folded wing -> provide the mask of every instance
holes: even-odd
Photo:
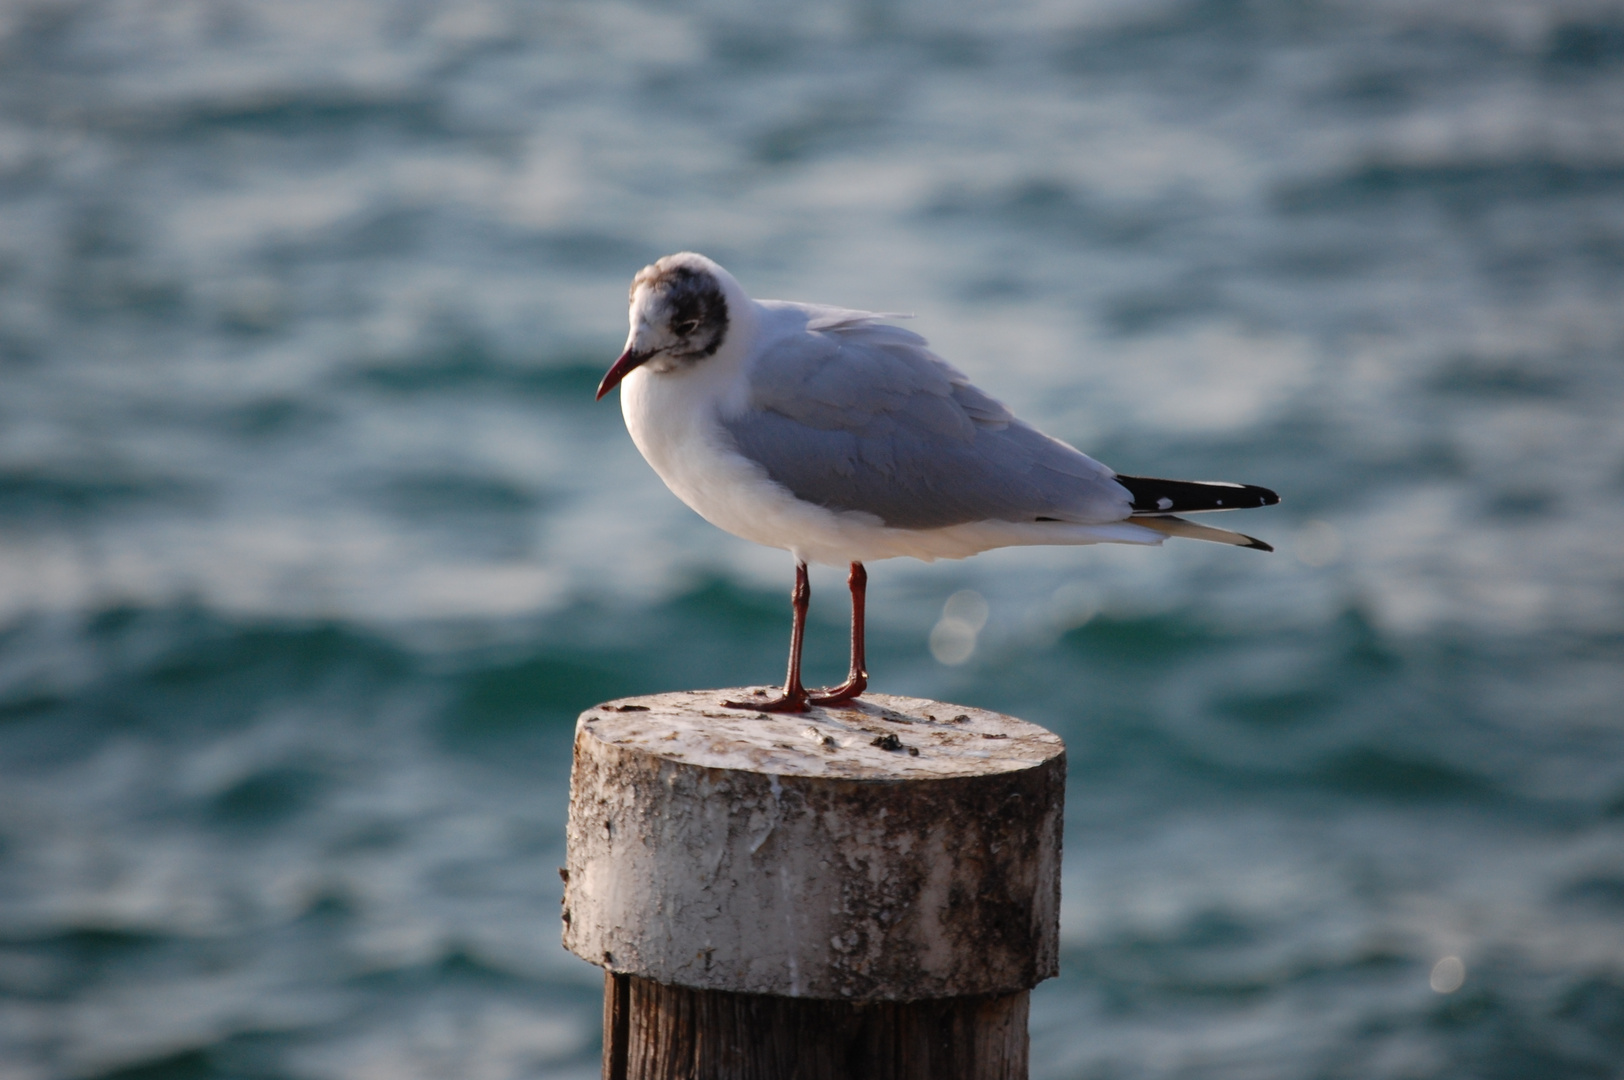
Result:
[[[771,308],[785,331],[758,355],[750,372],[751,395],[746,409],[721,419],[740,451],[798,498],[836,511],[866,511],[893,528],[930,529],[983,520],[1026,522],[1045,519],[1092,524],[1120,521],[1132,514],[1134,498],[1107,467],[1022,422],[929,350],[924,339],[866,313],[779,303]]]

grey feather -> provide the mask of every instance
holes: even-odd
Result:
[[[897,528],[927,529],[983,520],[1026,522],[1047,518],[1079,524],[1120,521],[1130,514],[1131,498],[1105,465],[1015,419],[1005,407],[970,384],[965,376],[929,351],[923,338],[909,331],[876,322],[875,314],[805,307],[805,329],[769,343],[750,371],[751,400],[745,412],[721,420],[741,451],[798,498],[836,511],[864,511]]]

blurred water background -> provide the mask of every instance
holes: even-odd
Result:
[[[754,293],[894,311],[1015,410],[1125,472],[1265,483],[1287,501],[1234,523],[1277,544],[1274,557],[1208,545],[997,552],[962,563],[872,565],[871,664],[877,688],[999,708],[1059,730],[1071,745],[1062,976],[1034,994],[1035,1078],[1603,1078],[1624,1074],[1624,6],[1583,0],[1190,0],[976,3],[433,3],[417,0],[6,2],[0,5],[0,1075],[10,1080],[489,1080],[597,1075],[600,972],[561,952],[556,918],[570,734],[576,712],[611,695],[776,680],[787,640],[789,557],[722,536],[666,493],[593,388],[623,339],[625,287],[638,267],[674,249],[712,254]],[[843,673],[846,607],[838,573],[815,573],[810,678]]]

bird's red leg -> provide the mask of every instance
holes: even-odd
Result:
[[[793,623],[787,676],[783,692],[779,697],[762,702],[740,701],[723,701],[725,707],[747,709],[768,712],[805,712],[808,708],[808,695],[801,682],[801,663],[805,624],[810,598],[810,588],[807,567],[804,562],[797,562],[795,583],[792,593]]]
[[[851,594],[852,611],[851,634],[851,662],[847,680],[841,686],[819,690],[807,699],[814,704],[834,704],[853,700],[863,693],[867,686],[865,646],[865,606],[867,575],[862,563],[852,562],[848,582]]]

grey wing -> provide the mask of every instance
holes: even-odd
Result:
[[[800,499],[834,510],[868,512],[894,528],[926,529],[984,520],[1024,522],[1045,519],[1100,524],[1129,517],[1132,499],[1103,464],[1015,419],[1005,407],[970,384],[966,377],[929,351],[923,338],[899,328],[854,318],[844,321],[818,319],[813,328],[780,340],[762,354],[751,371],[751,402],[745,412],[722,420],[741,452]]]

